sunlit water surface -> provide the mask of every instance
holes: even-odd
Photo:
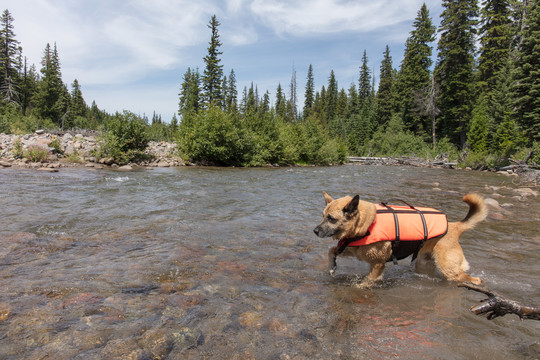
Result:
[[[408,258],[386,268],[385,281],[371,290],[361,290],[352,286],[368,272],[367,264],[351,259],[338,259],[337,277],[331,278],[326,272],[326,253],[333,240],[317,238],[311,230],[320,222],[324,202],[323,189],[335,197],[359,193],[363,199],[374,202],[397,197],[417,205],[444,209],[451,221],[462,220],[468,209],[460,197],[473,190],[503,205],[474,230],[464,234],[461,241],[473,275],[482,277],[489,288],[515,300],[540,305],[540,198],[521,188],[515,178],[488,173],[402,167],[346,166],[321,168],[238,169],[182,168],[124,172],[65,169],[53,174],[26,170],[0,169],[0,359],[378,359],[532,359],[540,357],[540,322],[519,320],[515,314],[491,321],[473,314],[468,310],[485,296],[457,287],[453,283],[414,274]]]

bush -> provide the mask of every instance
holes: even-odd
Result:
[[[181,137],[180,147],[190,160],[198,163],[225,166],[243,166],[247,161],[247,154],[251,151],[252,139],[245,130],[237,117],[233,115],[225,113],[220,108],[212,108],[208,110],[201,112],[182,122],[180,127]]]
[[[483,152],[470,152],[465,154],[464,159],[457,165],[460,167],[467,167],[471,168],[475,170],[482,170],[495,169],[509,164],[509,161],[507,157],[498,154],[494,154]]]
[[[422,137],[413,134],[412,132],[404,130],[403,122],[398,115],[394,115],[386,128],[381,127],[374,133],[372,138],[364,147],[363,154],[374,156],[388,156],[392,157],[401,156],[419,156],[423,157],[431,152],[429,145],[425,143]]]
[[[37,145],[29,145],[27,149],[23,152],[23,156],[27,159],[32,162],[44,162],[46,161],[49,154],[49,152],[47,148]]]
[[[346,149],[342,142],[330,140],[317,118],[309,118],[304,121],[289,123],[271,113],[246,115],[225,113],[220,108],[212,108],[201,112],[184,116],[180,125],[180,134],[179,147],[191,162],[227,166],[260,166],[271,164],[287,165],[300,163],[325,165],[333,163],[341,163],[345,161]]]
[[[123,114],[118,113],[105,125],[105,132],[102,139],[102,145],[100,150],[97,155],[99,157],[111,157],[119,164],[125,164],[130,162],[139,160],[145,157],[144,150],[146,149],[149,139],[147,132],[148,126],[145,121],[136,115],[125,110]]]

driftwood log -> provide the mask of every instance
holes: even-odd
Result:
[[[526,306],[512,300],[507,299],[498,294],[483,287],[471,284],[466,284],[465,283],[457,285],[468,289],[483,293],[488,296],[488,298],[473,306],[470,309],[474,314],[479,315],[487,314],[487,319],[490,320],[509,314],[515,314],[519,316],[521,320],[526,319],[540,320],[540,307]]]

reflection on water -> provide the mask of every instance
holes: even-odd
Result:
[[[491,321],[472,315],[468,309],[483,297],[438,279],[414,274],[407,259],[387,267],[384,281],[372,290],[359,290],[350,285],[368,272],[367,265],[351,259],[338,259],[338,273],[334,279],[325,274],[327,249],[333,241],[317,239],[311,230],[319,221],[324,204],[323,189],[335,196],[358,193],[369,202],[398,197],[413,203],[445,210],[450,220],[461,220],[468,209],[460,197],[473,190],[494,199],[499,206],[479,228],[463,235],[462,244],[473,275],[482,277],[490,288],[518,301],[540,304],[539,202],[534,192],[520,191],[510,178],[496,174],[398,167],[345,166],[326,168],[253,169],[183,168],[124,173],[74,169],[48,174],[24,170],[4,169],[0,171],[2,224],[0,238],[0,359],[109,359],[113,358],[220,359],[389,359],[463,359],[540,358],[539,323],[510,316]]]

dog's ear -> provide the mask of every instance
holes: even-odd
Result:
[[[325,192],[323,192],[324,197],[326,201],[326,204],[328,204],[334,200],[332,197]]]
[[[358,209],[359,199],[359,195],[355,195],[351,201],[344,207],[343,212],[344,213],[350,215],[354,214]]]

